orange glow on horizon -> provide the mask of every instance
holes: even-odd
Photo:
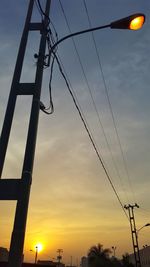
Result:
[[[136,30],[140,29],[143,25],[145,20],[144,16],[140,16],[135,18],[130,22],[129,28],[132,30]]]

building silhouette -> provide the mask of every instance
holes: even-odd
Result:
[[[0,248],[0,262],[7,262],[8,260],[9,252],[7,248],[1,247]]]
[[[150,246],[145,245],[144,247],[143,245],[143,248],[139,250],[140,255],[141,265],[143,267],[150,267]],[[135,259],[134,254],[130,254],[129,257],[130,262],[134,264],[135,266]]]

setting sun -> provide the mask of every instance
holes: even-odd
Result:
[[[35,250],[39,251],[38,252],[38,253],[42,251],[43,249],[43,245],[40,243],[39,243],[35,245]]]

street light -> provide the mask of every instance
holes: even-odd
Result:
[[[113,251],[113,255],[115,259],[116,254],[115,256],[115,253],[117,247],[116,246],[112,246]]]
[[[137,13],[129,16],[116,21],[112,22],[109,24],[88,29],[73,33],[70,34],[62,38],[55,43],[51,48],[51,52],[53,52],[57,45],[67,39],[71,37],[72,37],[83,34],[88,32],[92,32],[98,30],[106,28],[117,29],[122,29],[135,30],[139,30],[143,25],[145,21],[145,15],[141,13]]]
[[[37,264],[38,251],[38,246],[36,246],[35,249],[35,264]]]
[[[145,21],[145,15],[140,13],[136,13],[138,14],[134,14],[124,18],[111,23],[110,26],[112,28],[119,29],[123,29],[136,30],[140,29],[143,25]]]
[[[148,223],[146,224],[137,230],[137,237],[138,235],[139,231],[143,229],[145,227],[150,226],[150,223]]]
[[[35,264],[37,264],[37,260],[38,252],[38,246],[36,246],[35,249],[35,261],[34,259]],[[34,250],[30,249],[31,252],[34,252]]]
[[[37,263],[38,254],[42,249],[42,243],[41,245],[40,243],[36,245],[34,250],[30,249],[31,252],[35,252],[35,260],[34,261],[36,265]]]

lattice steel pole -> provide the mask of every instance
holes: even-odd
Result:
[[[129,214],[130,223],[131,231],[132,239],[134,254],[135,259],[135,263],[136,267],[141,267],[141,263],[139,250],[138,239],[136,227],[134,213],[134,207],[138,208],[140,207],[137,204],[133,205],[128,204],[130,205],[125,205],[124,208],[128,210]]]
[[[50,8],[51,0],[45,0],[45,9],[44,11],[45,15],[43,21],[36,23],[31,22],[34,5],[35,0],[30,0],[29,3],[26,19],[24,28],[20,44],[15,68],[8,102],[3,125],[0,141],[0,176],[1,178],[10,134],[14,113],[17,97],[19,95],[31,95],[32,99],[32,104],[29,123],[28,132],[24,157],[21,179],[0,179],[0,200],[17,200],[16,210],[14,224],[11,240],[8,264],[9,267],[21,267],[22,264],[24,241],[28,208],[31,184],[36,142],[37,131],[38,125],[38,121],[40,106],[40,100],[41,90],[43,75],[46,46],[47,31],[46,27],[48,19]],[[34,79],[34,83],[21,83],[20,81],[26,48],[28,39],[29,31],[37,31],[41,34],[35,78]]]

